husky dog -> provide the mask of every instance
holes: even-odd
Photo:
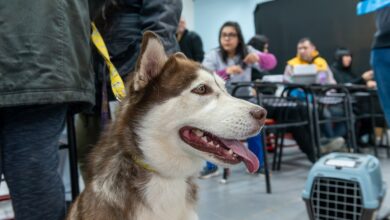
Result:
[[[258,134],[264,123],[266,111],[261,107],[230,96],[225,89],[223,80],[214,73],[203,68],[199,63],[189,60],[181,53],[176,53],[168,58],[158,37],[153,32],[146,32],[143,37],[141,53],[138,59],[135,71],[127,80],[127,96],[122,102],[115,120],[105,132],[89,157],[88,178],[85,189],[71,207],[67,219],[76,220],[197,220],[196,208],[197,188],[192,179],[200,170],[205,160],[224,166],[232,165],[244,162],[250,172],[255,172],[259,166],[259,160],[239,141]]]

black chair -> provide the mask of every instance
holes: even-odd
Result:
[[[311,108],[309,96],[309,92],[306,86],[302,85],[294,84],[279,83],[279,85],[285,87],[280,95],[264,96],[263,94],[260,98],[260,103],[271,111],[277,110],[277,114],[270,116],[276,119],[276,123],[265,127],[265,131],[274,131],[275,135],[275,145],[272,169],[275,170],[280,170],[283,154],[285,135],[288,132],[298,128],[304,128],[308,135],[311,148],[315,152],[317,150],[313,137],[313,133],[314,129],[312,121]],[[295,97],[290,94],[294,91],[299,91],[302,96],[300,97]],[[257,85],[261,87],[265,85]]]
[[[313,85],[309,87],[312,96],[313,114],[314,121],[313,119],[314,126],[316,145],[319,146],[321,145],[320,140],[321,140],[322,132],[321,125],[328,123],[344,123],[346,127],[346,131],[347,145],[349,151],[356,151],[357,147],[356,142],[355,132],[355,128],[353,124],[352,103],[351,96],[348,89],[342,85]],[[341,107],[343,112],[342,115],[334,116],[327,118],[322,117],[324,109],[327,108],[336,107]],[[320,151],[318,151],[318,157],[322,156]]]
[[[302,89],[305,93],[307,90],[304,86],[300,85],[277,83],[247,82],[241,82],[239,83],[232,83],[233,88],[231,90],[231,94],[236,97],[250,101],[260,105],[266,108],[270,112],[267,108],[271,106],[279,110],[279,117],[276,124],[270,125],[265,125],[262,131],[263,143],[264,167],[266,182],[266,187],[267,193],[271,193],[271,185],[266,146],[266,134],[272,130],[277,134],[276,145],[273,163],[273,168],[275,171],[277,163],[278,170],[280,170],[283,151],[284,133],[285,135],[287,129],[302,126],[307,126],[310,134],[311,134],[313,129],[311,121],[310,114],[306,114],[310,117],[303,121],[299,120],[292,121],[285,118],[288,116],[288,107],[294,107],[290,106],[295,104],[299,101],[292,97],[287,97],[292,89]],[[256,90],[256,96],[237,94],[237,91],[244,89],[242,88]],[[281,97],[276,96],[275,92],[278,86],[282,85],[286,87],[282,93]],[[309,112],[310,105],[304,105],[305,110]],[[306,98],[304,103],[308,103],[308,98]],[[312,141],[312,146],[314,146],[314,141]]]
[[[69,158],[70,172],[71,188],[72,194],[72,201],[74,201],[80,193],[79,180],[78,164],[77,159],[77,152],[76,137],[74,119],[74,115],[75,114],[70,111],[69,110],[66,117],[67,131],[67,142],[66,144],[62,144],[60,145],[60,149],[67,149],[68,151]]]
[[[257,93],[257,91],[254,87],[254,84],[251,82],[244,82],[240,83],[233,83],[229,85],[231,87],[228,87],[228,91],[230,90],[231,95],[238,98],[253,102],[259,103],[258,100],[258,95],[255,97],[249,94],[249,91],[247,95],[239,94],[239,91],[245,90],[250,91],[248,90],[255,89]],[[263,137],[263,140],[261,140],[263,143],[262,149],[263,153],[264,169],[264,173],[266,181],[266,191],[268,194],[272,193],[271,185],[270,174],[268,166],[267,151],[266,151],[264,135],[264,130],[263,128],[261,137]],[[229,173],[229,169],[224,169],[223,176],[226,179]]]
[[[346,87],[349,91],[351,96],[351,100],[353,120],[353,124],[356,128],[357,134],[355,135],[357,146],[357,150],[360,151],[362,147],[372,147],[374,151],[375,156],[378,156],[378,149],[382,148],[386,149],[387,157],[390,157],[389,137],[386,131],[388,127],[385,118],[384,114],[379,102],[379,98],[376,90],[367,88],[366,86],[350,85]],[[369,137],[368,142],[366,146],[362,146],[362,142],[358,140],[363,132],[359,132],[365,127]],[[376,139],[375,128],[380,127],[382,128],[382,133],[378,142]]]

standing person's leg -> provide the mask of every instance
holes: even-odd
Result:
[[[326,138],[333,138],[335,135],[333,131],[333,123],[331,122],[327,122],[321,125],[321,130],[324,134]],[[324,119],[331,119],[332,117],[332,115],[328,106],[324,106],[324,108],[322,112],[322,117],[323,115]]]
[[[261,170],[264,166],[264,159],[263,161],[264,155],[263,149],[262,136],[260,132],[259,134],[253,137],[247,139],[248,147],[257,157],[258,159],[260,164],[259,169],[257,172]]]
[[[67,106],[63,104],[61,105],[50,105],[18,107],[4,108],[0,110],[0,119],[1,123],[0,136],[2,146],[2,162],[4,175],[9,188],[15,213],[15,218],[19,220],[40,220],[44,219],[57,220],[64,219],[65,215],[65,202],[63,184],[60,176],[58,172],[58,163],[59,137],[65,125]]]
[[[380,98],[380,102],[384,112],[388,124],[390,124],[390,48],[385,48],[381,49],[376,49],[372,50],[371,57],[371,62],[374,72],[374,76],[377,83],[378,90],[378,94]]]
[[[316,161],[315,146],[313,146],[312,141],[315,137],[313,136],[316,134],[310,134],[308,126],[299,126],[297,127],[292,127],[288,128],[288,132],[292,133],[294,139],[302,152],[306,154],[307,158],[313,163]],[[287,115],[282,115],[282,123],[287,122],[292,122],[308,120],[308,114],[306,105],[302,104],[301,102],[297,102],[298,105],[295,107],[291,107],[287,109],[288,113]]]
[[[333,128],[333,137],[345,137],[347,134],[347,126],[346,122],[335,122]],[[342,108],[344,107],[340,104],[336,104],[329,106],[329,111],[331,115],[331,117],[336,117],[334,118],[341,117],[345,117],[346,115],[345,109]]]
[[[305,153],[308,159],[313,163],[316,161],[315,149],[315,145],[314,147],[311,142],[311,138],[315,138],[309,135],[308,129],[302,126],[299,127],[290,128],[289,131],[290,132],[291,132],[294,138],[294,139],[303,153]]]

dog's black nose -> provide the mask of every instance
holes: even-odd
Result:
[[[264,120],[266,118],[267,112],[264,108],[258,108],[254,110],[249,111],[251,112],[250,113],[255,119],[261,121],[259,120]]]

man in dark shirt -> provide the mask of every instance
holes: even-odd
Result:
[[[186,27],[186,23],[184,19],[182,18],[181,17],[178,28],[176,36],[179,43],[180,49],[187,57],[193,60],[198,62],[202,62],[203,60],[204,54],[202,41],[199,35],[193,31],[189,31]]]

